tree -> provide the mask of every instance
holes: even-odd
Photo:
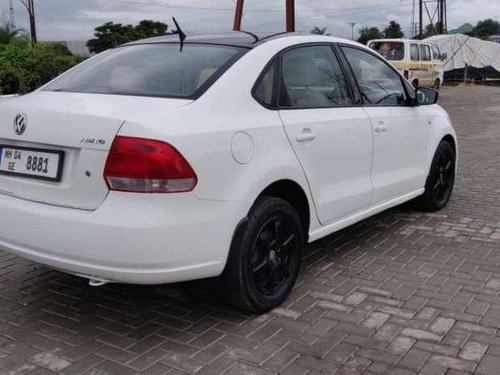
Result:
[[[385,38],[403,38],[404,34],[402,30],[401,25],[395,21],[390,21],[389,25],[385,28],[384,32]]]
[[[327,31],[327,27],[321,27],[315,26],[310,32],[311,34],[322,35],[330,35],[325,31]]]
[[[436,35],[439,35],[438,30],[440,30],[440,22],[436,22],[436,24],[431,23],[427,25],[426,26],[424,29],[424,33],[423,37],[428,37]],[[446,34],[446,29],[445,32]]]
[[[32,47],[27,39],[16,39],[8,45],[0,45],[0,95],[7,94],[23,94],[32,91],[51,80],[83,60],[83,58],[77,56],[73,56],[65,47],[58,44],[48,43],[39,43],[36,47]]]
[[[135,28],[135,30],[141,38],[146,38],[165,35],[168,30],[168,25],[164,23],[148,20],[142,20]]]
[[[368,41],[374,39],[379,39],[384,37],[383,33],[376,27],[365,27],[359,30],[360,37],[358,38],[358,42],[363,44],[367,44]]]
[[[95,38],[88,41],[87,46],[91,52],[98,53],[125,43],[147,38],[164,35],[167,33],[168,27],[166,24],[149,20],[143,20],[137,26],[130,25],[116,24],[112,22],[108,22],[96,28],[95,29]]]
[[[0,27],[0,45],[3,45],[8,44],[15,38],[19,35],[19,30],[15,30],[10,28],[9,26],[4,26],[6,27]]]
[[[437,35],[438,26],[431,23],[431,24],[426,25],[425,29],[424,30],[424,35],[425,37],[429,37],[432,36]]]
[[[500,34],[500,23],[491,19],[485,19],[487,20],[479,21],[477,24],[474,28],[472,32],[473,36],[481,38],[485,38],[492,35]]]

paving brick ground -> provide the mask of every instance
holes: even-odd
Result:
[[[317,374],[324,373],[359,374],[498,374],[500,368],[500,88],[483,88],[444,89],[441,101],[455,121],[461,144],[461,162],[455,194],[449,207],[438,214],[425,214],[403,207],[392,210],[327,238],[309,247],[302,274],[291,298],[283,307],[262,316],[251,316],[232,310],[212,297],[202,297],[186,285],[147,288],[113,285],[94,290],[77,278],[62,274],[0,252],[0,374],[131,374],[139,372],[146,374]]]

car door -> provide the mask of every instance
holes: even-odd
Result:
[[[372,189],[370,177],[373,137],[369,117],[359,104],[353,100],[353,94],[332,46],[328,44],[298,46],[283,52],[281,58],[281,81],[279,113],[291,145],[307,177],[320,222],[324,225],[328,225],[363,209],[369,205]]]
[[[341,47],[355,77],[364,101],[364,108],[371,120],[374,136],[373,164],[371,177],[373,184],[373,193],[371,204],[376,205],[405,195],[416,191],[424,186],[426,175],[425,169],[427,136],[427,124],[418,107],[411,105],[409,98],[411,86],[405,83],[399,73],[387,63],[367,50],[345,45]]]

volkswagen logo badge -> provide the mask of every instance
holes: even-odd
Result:
[[[16,116],[13,123],[14,131],[18,136],[22,135],[25,131],[27,127],[27,116],[24,114],[20,113],[16,115]]]

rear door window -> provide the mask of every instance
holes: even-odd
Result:
[[[352,105],[353,104],[348,87],[348,84],[338,61],[331,47],[327,45],[320,45],[316,46],[310,46],[300,47],[284,52],[282,59],[282,85],[283,87],[280,104],[283,107],[300,108],[320,108]]]

